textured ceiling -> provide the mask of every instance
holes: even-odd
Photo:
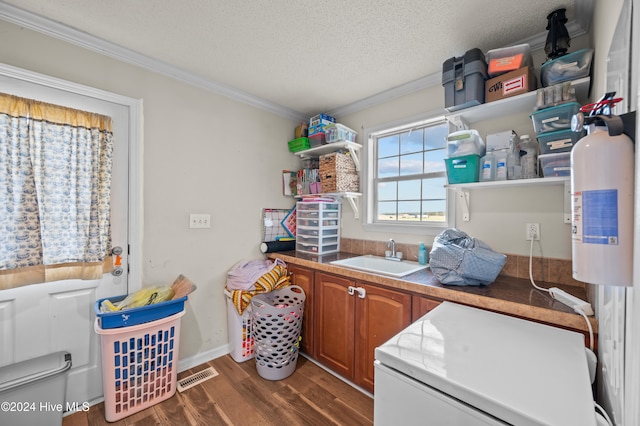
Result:
[[[298,113],[310,115],[320,112],[328,112],[423,78],[441,73],[443,60],[475,47],[487,50],[517,43],[546,33],[547,13],[565,6],[570,22],[590,7],[591,1],[577,0],[327,0],[249,0],[241,1],[195,0],[9,0],[3,3],[56,22],[179,69],[189,74],[251,95]]]

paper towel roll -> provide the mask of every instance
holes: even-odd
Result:
[[[295,241],[274,241],[272,242],[264,242],[260,244],[260,249],[263,253],[267,253],[287,251],[295,250]]]

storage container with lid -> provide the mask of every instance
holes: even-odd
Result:
[[[443,64],[442,84],[445,90],[445,106],[449,111],[453,111],[477,105],[483,104],[485,100],[485,81],[487,78],[487,66],[483,52],[478,47],[467,51],[462,57],[453,57],[446,60]]]
[[[545,154],[563,152],[569,152],[577,142],[580,139],[584,136],[584,131],[580,132],[575,132],[570,129],[551,132],[549,132],[537,135],[537,139],[539,144],[541,153]]]
[[[333,123],[324,126],[325,135],[326,143],[332,143],[340,141],[356,142],[357,132],[340,123]]]
[[[560,152],[558,153],[540,155],[539,158],[541,165],[542,172],[544,177],[550,177],[571,176],[571,165],[570,160],[571,152]]]
[[[488,72],[489,77],[494,77],[512,71],[517,70],[524,67],[528,67],[533,65],[532,57],[529,44],[525,44],[527,43],[503,48],[489,50],[486,56],[487,60]]]
[[[575,102],[570,102],[560,105],[535,111],[529,116],[532,120],[534,130],[537,134],[561,130],[570,129],[572,117],[580,111],[580,104]]]
[[[474,129],[458,131],[449,134],[447,138],[447,153],[449,158],[458,157],[474,154],[483,157],[486,151],[484,142],[478,131]]]
[[[594,49],[585,48],[565,55],[542,64],[540,76],[542,87],[550,86],[561,82],[579,79],[590,76],[591,71],[591,67]]]

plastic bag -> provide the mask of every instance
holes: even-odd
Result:
[[[506,256],[493,250],[482,241],[471,237],[457,229],[451,228],[440,233],[435,239],[430,255],[430,267],[433,273],[442,284],[455,285],[486,285],[494,281],[506,263]]]
[[[101,310],[105,312],[116,311],[144,306],[170,300],[173,296],[173,288],[164,286],[166,287],[152,287],[144,288],[136,292],[129,295],[121,301],[116,303],[115,304],[108,300],[103,301],[101,305]]]

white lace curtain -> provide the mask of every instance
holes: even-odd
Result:
[[[111,268],[110,200],[113,142],[110,117],[22,98],[0,93],[0,290],[30,284],[74,278],[97,279]]]

